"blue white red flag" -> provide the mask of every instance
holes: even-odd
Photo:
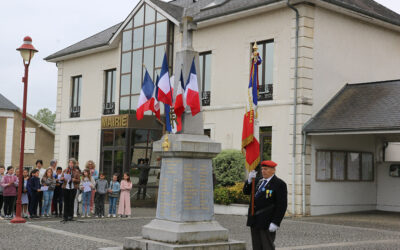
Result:
[[[152,99],[154,100],[151,109],[154,114],[155,112],[156,117],[160,120],[160,104],[157,98],[158,93],[158,89],[159,77],[157,74],[157,77],[155,87],[155,91],[153,93]]]
[[[249,89],[251,89],[253,105],[255,109],[258,104],[258,90],[259,86],[258,75],[258,65],[262,63],[262,60],[260,56],[257,56],[257,60],[253,60],[250,73]]]
[[[198,84],[197,76],[196,72],[194,59],[193,59],[190,72],[188,78],[185,89],[184,96],[186,100],[186,104],[191,108],[192,117],[193,116],[200,112],[200,102]]]
[[[182,69],[181,72],[179,82],[177,89],[176,100],[175,99],[174,110],[176,115],[177,123],[177,130],[178,132],[182,130],[182,114],[184,113],[186,105],[185,104],[184,97],[185,85],[184,83]]]
[[[141,92],[140,94],[138,103],[136,113],[137,120],[141,120],[143,118],[145,110],[146,111],[151,110],[152,105],[154,105],[154,99],[152,98],[154,90],[154,83],[153,83],[151,78],[146,69],[146,71],[142,86]]]
[[[159,83],[158,85],[159,89],[157,97],[159,102],[162,102],[169,105],[171,107],[173,103],[172,98],[172,89],[170,81],[168,64],[167,57],[166,53],[165,52],[162,65],[162,69],[161,70]]]
[[[167,104],[164,104],[166,120],[165,122],[166,126],[166,130],[170,133],[176,133],[177,131],[177,125],[175,121],[172,121],[171,123],[171,116],[170,118],[171,112],[170,114],[171,106]],[[171,76],[170,81],[170,82],[174,82],[174,76]],[[173,102],[172,94],[173,90],[174,89],[171,89],[171,98]]]

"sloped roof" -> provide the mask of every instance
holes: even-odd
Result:
[[[377,131],[400,130],[400,80],[393,80],[391,81],[354,84],[347,84],[305,125],[304,131],[308,133],[348,132],[363,131]]]
[[[91,49],[107,45],[110,40],[121,24],[122,23],[119,23],[96,34],[83,40],[68,47],[48,56],[43,60],[50,60],[59,57]]]
[[[192,16],[195,22],[199,22],[239,12],[256,8],[258,7],[280,2],[284,2],[284,0],[195,0],[174,0],[169,2],[165,2],[160,0],[149,0],[177,20],[180,21],[184,15]],[[317,2],[323,2],[331,4],[375,18],[388,23],[400,26],[400,15],[372,0],[313,0]],[[122,23],[120,23],[83,40],[44,58],[46,60],[51,60],[63,56],[91,49],[108,45],[111,39]]]
[[[5,97],[0,93],[0,110],[12,110],[14,111],[19,109],[18,107]]]

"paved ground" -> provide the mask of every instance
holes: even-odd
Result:
[[[400,213],[369,212],[300,218],[286,218],[282,224],[276,240],[277,249],[400,249]],[[98,219],[92,218],[80,219],[76,222],[60,223],[59,219],[52,218],[48,219],[37,219],[21,225],[13,225],[4,220],[0,222],[0,249],[23,249],[28,247],[32,249],[96,249],[102,247],[109,247],[122,246],[123,237],[139,236],[142,226],[148,223],[155,216],[155,209],[141,208],[133,208],[133,218],[124,219],[116,218]],[[229,229],[231,238],[246,241],[248,249],[251,249],[249,230],[244,226],[246,220],[245,216],[217,215],[216,220]]]

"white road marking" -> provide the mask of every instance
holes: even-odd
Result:
[[[387,240],[381,240],[361,241],[348,242],[334,243],[329,243],[321,244],[309,245],[295,246],[279,248],[275,248],[278,250],[282,250],[309,249],[315,248],[318,249],[324,247],[338,247],[353,246],[369,244],[375,244],[394,243],[400,243],[400,240],[393,239],[389,239]]]

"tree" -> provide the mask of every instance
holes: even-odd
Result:
[[[55,128],[55,123],[54,123],[56,116],[57,115],[47,108],[42,108],[34,115],[35,119],[36,119],[49,127],[54,130]]]

